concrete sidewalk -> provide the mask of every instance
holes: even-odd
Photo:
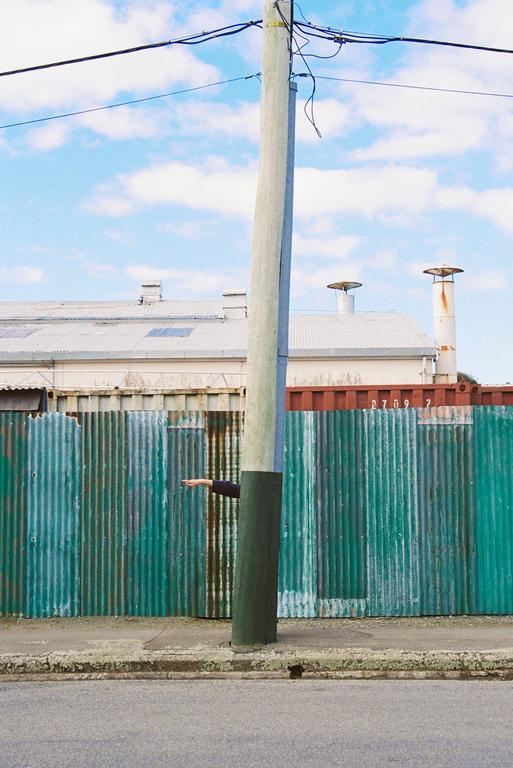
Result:
[[[513,616],[503,617],[453,617],[366,619],[297,619],[279,620],[278,643],[246,653],[235,653],[230,646],[231,621],[191,619],[87,618],[30,620],[0,619],[0,680],[94,678],[274,677],[395,678],[489,678],[513,679]]]

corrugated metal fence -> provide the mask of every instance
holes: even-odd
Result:
[[[278,610],[281,616],[382,616],[513,612],[513,407],[471,407],[422,409],[287,413]],[[227,617],[231,612],[232,576],[236,545],[237,501],[180,486],[183,477],[206,476],[238,480],[242,415],[237,412],[100,412],[73,416],[57,413],[35,417],[17,413],[0,413],[0,613],[33,617],[103,615]]]

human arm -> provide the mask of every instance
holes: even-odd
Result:
[[[194,479],[186,479],[182,480],[182,484],[187,487],[191,488],[193,487],[204,486],[212,489],[213,483],[214,481],[210,479],[200,478],[196,478]]]
[[[206,479],[200,478],[202,479],[188,479],[182,480],[182,484],[188,487],[193,487],[204,486],[209,488],[214,493],[233,498],[240,498],[240,485],[226,481]]]

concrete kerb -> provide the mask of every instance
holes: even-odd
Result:
[[[513,680],[513,652],[512,648],[490,651],[427,651],[419,652],[399,650],[374,651],[367,649],[334,649],[268,650],[242,655],[233,653],[229,648],[210,648],[182,651],[162,651],[129,653],[97,652],[54,652],[39,655],[17,654],[0,654],[0,681],[95,679],[328,679],[480,679]]]

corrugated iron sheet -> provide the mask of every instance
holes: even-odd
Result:
[[[466,613],[513,613],[513,408],[464,406],[456,408],[287,413],[285,433],[285,461],[279,585],[279,615],[286,616],[420,615]],[[208,475],[237,481],[243,416],[237,413],[167,412],[110,412],[77,416],[0,414],[0,613],[31,616],[111,615],[191,615],[222,618],[231,614],[233,568],[236,545],[237,501],[182,487],[184,477]]]
[[[513,614],[513,408],[501,407],[484,407],[474,411],[475,488],[476,504],[476,527],[475,538],[477,554],[476,578],[477,584],[477,594],[473,612],[495,614]]]
[[[80,611],[82,615],[123,615],[127,612],[126,593],[127,565],[126,531],[127,521],[126,503],[128,470],[127,462],[126,414],[113,412],[109,413],[86,413],[81,416],[81,572]]]
[[[33,617],[76,616],[79,611],[79,581],[80,565],[79,558],[80,514],[80,427],[77,418],[56,414],[45,414],[28,420],[26,534],[26,596],[25,615]]]
[[[420,614],[425,615],[469,614],[474,603],[475,539],[474,454],[472,408],[437,408],[432,417],[420,410],[418,417],[419,428],[417,432],[418,452],[418,491],[420,527],[419,536],[420,549],[419,554],[421,589]]]
[[[176,616],[208,616],[206,601],[206,532],[207,528],[206,493],[204,489],[191,490],[182,486],[181,480],[192,477],[205,477],[206,442],[204,425],[205,417],[203,413],[168,414],[168,500],[169,520],[168,551],[169,588],[170,592],[169,614]]]
[[[237,516],[238,504],[236,500],[215,494],[207,494],[208,509],[207,530],[207,616],[227,617],[231,615],[233,578],[236,550]],[[242,428],[241,414],[234,412],[216,413],[207,413],[207,457],[208,477],[227,480],[238,483],[240,475],[239,471]]]
[[[367,566],[369,614],[373,616],[385,615],[394,616],[405,615],[414,616],[420,613],[419,549],[419,524],[417,472],[417,415],[415,411],[388,411],[370,410],[364,414],[365,446],[364,452],[367,524]]]
[[[364,615],[367,607],[366,532],[364,489],[364,470],[363,455],[364,447],[363,412],[321,412],[316,414],[317,442],[317,468],[316,501],[318,538],[317,543],[318,600],[317,615],[335,617]]]
[[[0,413],[0,615],[20,615],[24,614],[25,575],[24,570],[25,550],[26,472],[26,453],[27,435],[26,416],[16,413]]]
[[[278,612],[280,617],[313,617],[317,615],[317,463],[317,431],[316,427],[317,413],[287,413],[285,421],[283,495],[281,519],[281,540],[278,591]]]
[[[132,412],[127,414],[127,460],[128,470],[126,508],[127,572],[126,594],[128,615],[141,616],[164,616],[169,614],[168,525],[168,421],[166,412]]]

